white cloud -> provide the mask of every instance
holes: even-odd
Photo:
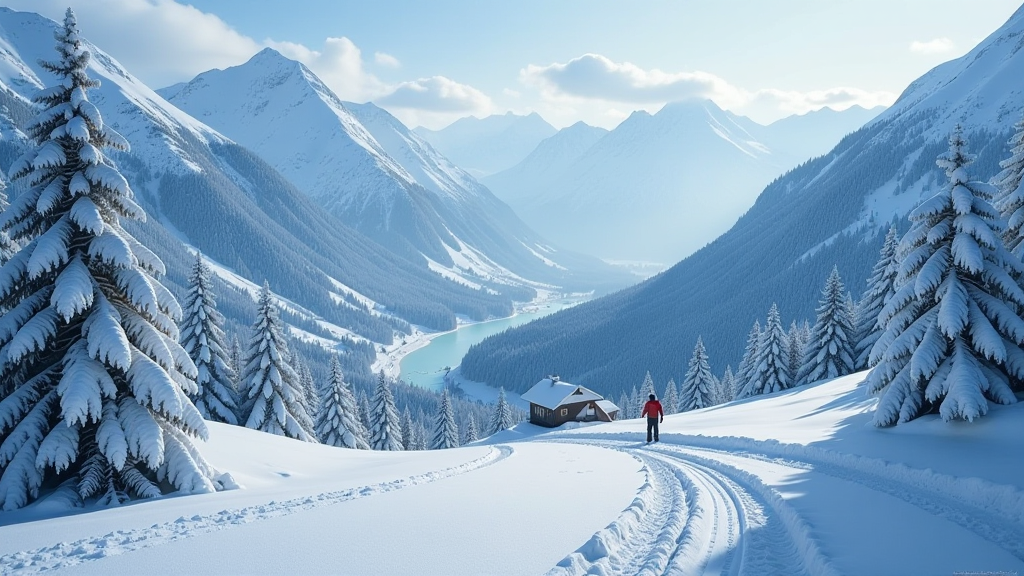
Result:
[[[644,69],[629,62],[617,63],[599,54],[585,54],[566,63],[556,63],[545,66],[530,65],[520,71],[520,80],[527,85],[538,87],[546,105],[563,104],[602,103],[609,109],[614,109],[614,104],[626,104],[650,111],[656,105],[688,99],[710,99],[720,106],[762,122],[768,122],[786,115],[803,113],[827,106],[840,110],[855,105],[870,107],[892,104],[898,95],[885,91],[871,91],[857,88],[839,87],[804,92],[769,88],[750,90],[738,87],[713,74],[705,72],[666,72],[656,69]]]
[[[399,68],[401,65],[400,61],[395,57],[389,54],[381,52],[375,52],[374,57],[375,63],[381,66],[392,68]]]
[[[3,3],[13,9],[37,12],[57,21],[61,21],[67,7],[72,6],[84,35],[114,57],[145,82],[155,88],[186,80],[203,71],[235,65],[245,61],[263,47],[260,43],[236,31],[216,16],[186,5],[167,0],[8,0]]]
[[[657,69],[645,70],[631,63],[617,63],[599,54],[585,54],[564,64],[556,63],[545,66],[529,65],[519,73],[522,81],[538,86],[550,96],[564,95],[574,97],[640,104],[681,100],[696,98],[712,98],[716,100],[733,100],[739,95],[739,91],[722,79],[712,74],[701,72],[667,73]]]
[[[204,71],[242,64],[266,46],[274,48],[287,57],[303,63],[342,99],[361,102],[377,99],[382,105],[394,107],[405,118],[415,117],[419,110],[425,118],[434,119],[467,113],[489,113],[491,106],[490,99],[477,89],[439,76],[390,85],[368,72],[360,50],[349,38],[329,36],[318,50],[298,43],[268,39],[259,41],[239,33],[217,16],[173,0],[6,0],[4,4],[14,9],[32,11],[59,21],[69,5],[75,10],[83,34],[150,86],[158,88],[190,79]],[[398,59],[384,52],[375,52],[373,62],[380,66],[400,67]]]
[[[912,52],[923,54],[944,54],[952,52],[956,49],[955,43],[950,39],[946,37],[941,37],[928,41],[913,41],[909,47]]]

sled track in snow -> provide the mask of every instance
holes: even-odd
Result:
[[[618,518],[548,572],[548,576],[574,576],[588,574],[673,575],[708,574],[728,576],[773,574],[830,576],[836,573],[820,552],[807,527],[793,509],[772,489],[750,474],[707,458],[673,453],[653,448],[635,448],[628,442],[578,442],[624,451],[643,463],[648,478],[633,502]]]
[[[0,575],[36,574],[130,552],[225,529],[331,505],[445,479],[493,465],[511,456],[514,451],[510,446],[499,445],[493,447],[486,455],[457,466],[376,484],[282,501],[275,501],[211,514],[180,517],[176,520],[154,525],[148,528],[120,531],[28,551],[16,552],[0,556]]]

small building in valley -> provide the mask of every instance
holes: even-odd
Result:
[[[530,423],[547,427],[556,427],[567,422],[614,421],[620,409],[615,404],[588,388],[561,381],[557,375],[543,379],[522,395],[523,399],[530,403]]]

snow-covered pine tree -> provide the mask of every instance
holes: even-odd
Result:
[[[619,420],[631,418],[629,407],[630,406],[629,399],[626,393],[624,391],[620,393],[618,404],[620,410],[618,418]]]
[[[299,376],[291,365],[291,358],[284,332],[284,327],[272,298],[269,284],[265,283],[261,291],[257,309],[257,317],[251,329],[252,336],[245,358],[245,367],[240,378],[240,420],[246,427],[274,434],[316,443],[314,426],[302,404],[302,390]]]
[[[647,400],[647,396],[641,397],[638,387],[634,385],[631,390],[629,402],[630,412],[630,418],[637,418],[641,417],[643,406]]]
[[[237,334],[232,335],[232,343],[229,358],[231,367],[235,377],[233,381],[234,389],[237,397],[240,390],[239,380],[244,367],[244,354]]]
[[[666,387],[665,393],[661,401],[665,415],[679,412],[679,397],[676,384],[674,379],[670,378]]]
[[[408,406],[407,405],[401,416],[402,442],[405,450],[415,450],[416,446],[415,429],[413,420]]]
[[[198,392],[194,397],[196,407],[207,420],[237,425],[237,400],[234,382],[237,378],[231,367],[224,349],[223,317],[217,310],[209,270],[202,260],[202,255],[198,253],[189,278],[180,338],[183,347],[196,365],[198,372]]]
[[[845,294],[845,290],[837,268],[835,266],[827,279],[816,311],[817,316],[810,340],[806,348],[799,374],[796,379],[799,386],[852,373],[854,369],[851,316]]]
[[[858,306],[857,324],[855,328],[854,344],[855,362],[855,370],[862,370],[873,366],[869,361],[871,350],[884,328],[878,322],[878,318],[884,306],[895,292],[895,281],[899,266],[897,258],[897,248],[899,243],[898,232],[894,224],[888,231],[877,261],[867,282],[867,287]]]
[[[735,374],[734,387],[734,398],[743,398],[756,366],[756,362],[758,350],[758,345],[762,336],[762,331],[759,321],[755,320],[750,332],[749,330],[745,351],[737,370]]]
[[[1002,234],[1007,250],[1019,260],[1024,260],[1024,187],[1021,182],[1024,178],[1024,118],[1014,124],[1015,132],[1009,141],[1010,157],[1000,162],[1001,171],[994,180],[998,187],[998,192],[996,204],[1007,226]],[[1019,278],[1018,283],[1024,284]]]
[[[787,348],[789,373],[792,375],[798,375],[802,364],[805,351],[805,347],[804,332],[794,319],[787,334]]]
[[[0,509],[18,509],[36,498],[44,484],[67,478],[82,499],[97,498],[102,503],[117,503],[131,497],[153,497],[168,489],[185,493],[212,492],[214,474],[192,441],[207,436],[206,424],[187,395],[196,393],[196,367],[178,342],[177,320],[182,312],[173,295],[156,279],[165,272],[160,260],[121,226],[120,218],[143,221],[146,213],[136,204],[127,182],[101,151],[105,148],[128,150],[126,140],[104,124],[96,107],[87,99],[87,91],[99,85],[86,74],[90,55],[81,42],[74,13],[69,9],[55,36],[59,60],[39,63],[59,80],[33,98],[42,110],[25,129],[36,145],[13,164],[10,177],[26,181],[26,189],[0,217],[0,229],[24,247],[0,268],[0,304],[9,311],[0,319],[0,380],[10,392],[0,403]]]
[[[465,426],[465,430],[463,442],[464,445],[479,440],[479,435],[475,421],[472,415],[469,415]]]
[[[318,418],[314,429],[321,443],[339,447],[358,449],[369,449],[366,439],[366,432],[358,418],[355,398],[346,382],[339,362],[336,356],[331,356],[330,374],[327,382],[323,388]]]
[[[459,447],[459,434],[449,394],[448,388],[444,387],[441,398],[439,403],[437,416],[435,422],[435,428],[431,443],[431,449],[445,449]]]
[[[10,238],[6,231],[0,229],[0,266],[6,263],[17,251],[17,246]],[[9,208],[8,198],[6,194],[6,189],[7,185],[1,174],[0,177],[0,216]],[[4,310],[0,307],[0,314]]]
[[[971,421],[987,413],[989,401],[1007,405],[1016,401],[1012,388],[1024,380],[1024,323],[1014,310],[1024,306],[1024,293],[1011,277],[1020,277],[1024,267],[1005,247],[1000,236],[1003,226],[999,213],[989,204],[996,189],[985,183],[969,180],[966,168],[972,161],[959,125],[949,139],[949,151],[938,158],[937,164],[944,169],[949,183],[910,213],[911,227],[901,242],[899,252],[904,255],[897,281],[897,291],[883,309],[880,320],[887,328],[873,349],[872,356],[880,360],[867,379],[868,390],[881,396],[873,418],[876,425],[887,426],[912,420],[937,408],[944,421],[959,419]]]
[[[765,327],[757,347],[757,354],[754,360],[750,378],[743,392],[742,398],[771,393],[790,388],[792,384],[792,378],[788,368],[788,357],[786,347],[786,335],[782,327],[780,315],[777,306],[774,302],[767,316]]]
[[[378,376],[378,383],[370,411],[371,425],[368,432],[368,438],[370,446],[373,450],[390,451],[398,451],[403,450],[401,424],[390,385],[382,369]]]
[[[646,402],[650,394],[656,394],[654,382],[652,377],[649,371],[647,371],[639,390],[642,402]]]
[[[680,387],[679,400],[679,411],[683,412],[712,406],[712,392],[715,384],[709,363],[709,359],[704,347],[702,340],[699,336],[689,363],[688,369]]]
[[[731,365],[727,365],[722,377],[719,380],[719,396],[717,399],[719,404],[729,402],[734,399],[733,395],[735,390],[735,378],[732,370]]]
[[[492,420],[490,429],[492,434],[512,428],[517,424],[518,420],[512,410],[512,408],[507,402],[503,387],[499,389],[499,394]]]
[[[357,395],[358,411],[361,422],[366,430],[369,430],[372,424],[372,419],[369,398],[364,390],[359,390]]]
[[[299,376],[300,386],[302,393],[302,403],[304,408],[312,421],[316,421],[319,413],[320,405],[320,394],[315,380],[307,362],[305,361],[299,361],[295,367]]]

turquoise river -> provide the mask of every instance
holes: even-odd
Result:
[[[443,379],[447,369],[458,366],[470,347],[491,335],[496,334],[508,328],[518,326],[581,302],[581,299],[563,299],[533,305],[511,317],[465,325],[453,331],[433,338],[428,345],[405,356],[400,363],[400,377],[409,384],[439,391],[443,386]]]

